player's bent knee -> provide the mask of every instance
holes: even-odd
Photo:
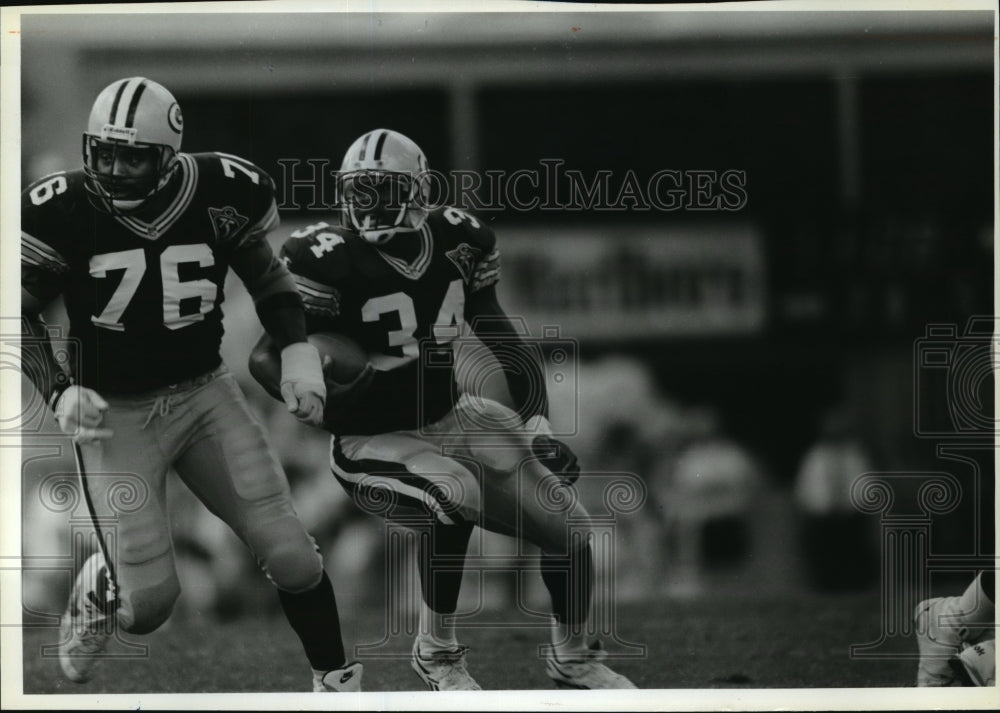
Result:
[[[323,573],[323,563],[320,555],[314,548],[290,547],[275,550],[261,565],[270,580],[277,588],[290,593],[299,593],[311,590],[321,581]]]
[[[130,530],[130,536],[118,539],[118,556],[123,567],[135,568],[159,577],[165,577],[168,570],[173,567],[171,543],[165,524],[148,522]]]
[[[125,631],[135,634],[148,634],[159,628],[170,616],[181,591],[179,581],[174,577],[152,587],[142,588],[129,592],[123,599],[117,615],[119,626]]]

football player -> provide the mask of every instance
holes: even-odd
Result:
[[[584,638],[593,582],[591,549],[586,537],[570,537],[569,521],[585,523],[588,513],[577,503],[561,510],[536,495],[569,486],[579,470],[570,449],[551,438],[541,364],[496,300],[501,258],[492,230],[471,214],[453,207],[429,208],[428,163],[418,144],[398,132],[379,128],[360,137],[348,148],[341,167],[341,217],[293,233],[280,252],[304,298],[309,332],[335,332],[352,338],[368,352],[373,378],[361,372],[354,385],[329,399],[324,426],[332,433],[331,468],[338,481],[355,499],[379,499],[379,488],[388,488],[394,505],[387,516],[426,509],[434,516],[430,538],[422,538],[418,555],[422,594],[420,631],[412,650],[411,666],[431,690],[479,690],[466,665],[466,651],[443,616],[455,612],[462,572],[454,563],[463,561],[474,525],[528,541],[541,549],[541,574],[552,600],[552,646],[546,656],[547,674],[560,686],[579,688],[635,688],[630,681],[601,663],[607,654]],[[458,394],[450,350],[467,323],[501,362],[516,411],[490,400]],[[273,395],[276,349],[266,334],[251,355],[251,371]]]
[[[314,672],[314,690],[360,690],[361,666],[346,661],[333,589],[315,545],[295,514],[285,476],[236,382],[221,360],[223,281],[232,267],[253,297],[259,319],[281,353],[281,393],[290,412],[307,423],[321,420],[325,396],[319,354],[306,340],[303,304],[292,279],[264,238],[279,222],[270,176],[248,161],[223,153],[180,153],[183,127],[181,109],[168,89],[142,76],[115,80],[96,96],[82,140],[83,168],[51,174],[31,184],[22,195],[22,319],[26,334],[42,342],[43,365],[28,376],[48,399],[62,430],[73,438],[83,492],[102,546],[83,564],[61,622],[59,656],[62,670],[71,681],[86,682],[115,628],[137,634],[151,633],[166,621],[180,592],[165,501],[165,476],[171,467],[211,511],[227,523],[251,551],[278,592],[283,611],[300,638]],[[55,360],[39,313],[61,293],[70,320],[70,337],[79,346],[78,367],[66,375]],[[137,496],[121,508],[112,508],[123,479]]]
[[[932,598],[919,603],[915,611],[916,633],[920,657],[917,675],[917,687],[936,687],[960,685],[995,686],[995,575],[992,571],[979,573],[962,594],[958,596]]]

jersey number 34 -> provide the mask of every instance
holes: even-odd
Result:
[[[395,356],[384,354],[371,354],[370,361],[377,370],[389,370],[407,363],[419,357],[419,348],[416,336],[418,326],[416,314],[412,298],[404,292],[396,292],[368,299],[362,307],[362,321],[367,322],[379,322],[383,316],[395,312],[399,315],[400,329],[387,331],[388,346],[401,349],[403,356]],[[456,279],[451,282],[445,294],[433,327],[433,335],[437,344],[447,344],[460,335],[463,329],[465,297],[462,280]]]

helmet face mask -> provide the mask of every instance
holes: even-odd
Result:
[[[341,166],[339,189],[342,223],[359,234],[366,241],[376,245],[385,243],[398,233],[418,231],[427,217],[430,191],[427,179],[427,161],[419,147],[407,137],[397,132],[384,129],[375,129],[358,138],[347,151]]]
[[[384,243],[399,231],[419,229],[426,217],[426,211],[419,208],[420,194],[419,179],[415,179],[408,173],[372,170],[360,170],[346,173],[341,176],[342,206],[344,217],[348,225],[368,241],[377,244]]]
[[[126,215],[140,210],[159,192],[165,188],[179,167],[177,156],[180,149],[183,127],[181,112],[172,94],[160,84],[142,77],[130,77],[112,83],[100,93],[94,103],[83,138],[82,150],[85,185],[92,205],[99,210],[116,215]]]
[[[83,151],[86,186],[93,196],[99,200],[101,207],[109,211],[126,214],[137,210],[165,184],[176,169],[175,154],[171,148],[163,145],[143,144],[130,145],[114,140],[107,141],[85,133]]]

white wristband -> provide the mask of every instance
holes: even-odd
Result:
[[[284,347],[281,352],[281,384],[292,382],[316,384],[324,385],[320,356],[316,347],[307,342],[297,342]]]

